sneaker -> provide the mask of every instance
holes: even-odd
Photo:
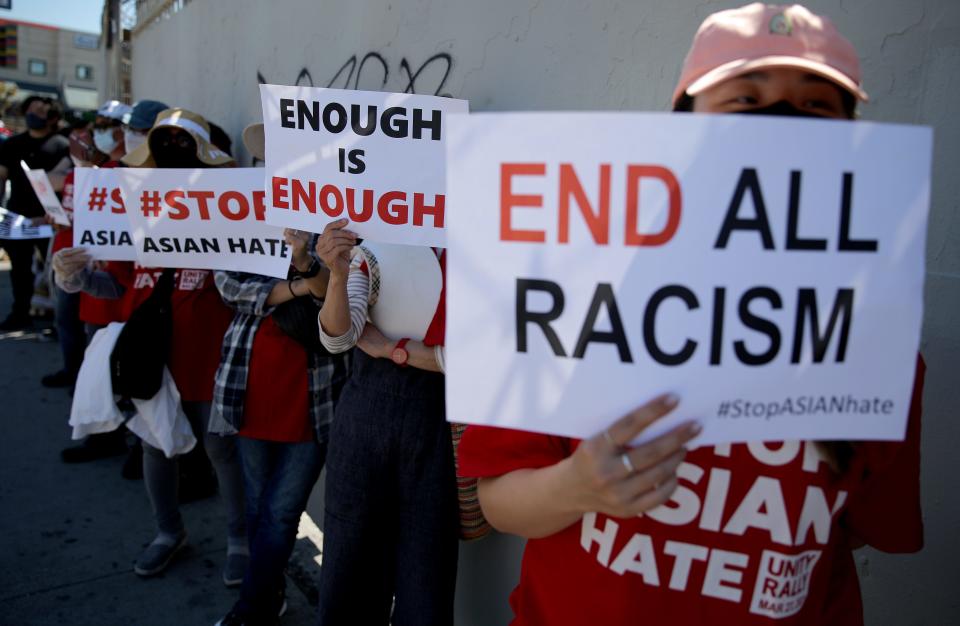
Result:
[[[186,545],[187,533],[183,532],[177,537],[172,539],[162,535],[158,536],[138,557],[134,565],[134,572],[141,577],[149,577],[160,573],[166,569],[176,554]]]
[[[76,376],[72,375],[65,370],[59,370],[57,372],[43,376],[41,380],[41,385],[48,388],[63,388],[72,386],[75,382]]]
[[[31,318],[27,316],[16,315],[12,313],[2,322],[0,322],[0,331],[13,331],[31,329],[33,325]]]
[[[249,560],[249,552],[245,548],[241,549],[228,550],[226,560],[222,572],[222,579],[225,586],[229,588],[237,587],[242,584],[244,576]]]
[[[64,463],[82,463],[124,454],[127,450],[122,434],[115,432],[90,435],[79,445],[61,450],[61,458]]]

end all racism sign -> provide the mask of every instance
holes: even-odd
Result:
[[[74,213],[73,246],[83,246],[94,260],[137,261],[137,253],[126,212],[123,196],[115,176],[116,170],[112,168],[76,168],[74,176]]]
[[[350,228],[364,238],[390,243],[445,246],[445,229],[451,207],[446,197],[445,172],[445,149],[448,114],[467,112],[467,101],[432,96],[271,85],[260,85],[265,134],[267,222],[320,233],[327,223],[342,218],[350,219]]]
[[[796,439],[896,440],[904,436],[921,328],[925,238],[930,186],[932,131],[920,127],[764,117],[613,113],[609,114],[483,114],[451,118],[447,202],[458,207],[448,222],[447,413],[450,419],[582,438],[596,434],[620,416],[662,392],[677,392],[682,401],[675,414],[646,433],[649,437],[684,419],[700,419],[706,427],[699,443]]]
[[[126,168],[114,170],[124,199],[139,262],[144,266],[231,270],[286,278],[290,260],[290,251],[283,238],[283,228],[266,224],[262,171],[258,168],[191,169],[151,169]]]

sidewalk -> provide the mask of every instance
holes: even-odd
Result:
[[[237,591],[224,588],[220,575],[225,553],[225,520],[218,497],[182,506],[189,535],[189,546],[163,575],[143,581],[132,572],[133,560],[155,532],[142,481],[125,481],[120,475],[122,456],[74,466],[61,463],[58,450],[72,444],[67,421],[71,399],[65,390],[43,389],[40,377],[59,368],[61,361],[57,342],[38,342],[38,332],[0,334],[0,560],[0,625],[32,626],[37,625],[210,626],[224,615],[235,600]],[[299,538],[294,559],[297,584],[288,578],[288,613],[281,623],[291,626],[314,624],[316,613],[301,588],[308,592],[319,570],[314,561],[318,531],[311,529],[310,537]],[[11,299],[8,266],[0,265],[0,316],[8,313]]]

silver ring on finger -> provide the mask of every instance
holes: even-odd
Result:
[[[628,475],[635,474],[636,470],[628,454],[624,453],[620,455],[621,464],[627,469]]]

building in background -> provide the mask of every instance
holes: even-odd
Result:
[[[0,18],[0,81],[14,85],[15,91],[8,85],[4,93],[12,93],[2,102],[4,118],[17,112],[10,109],[32,94],[57,98],[69,109],[88,110],[97,108],[101,101],[99,80],[103,70],[103,58],[100,51],[99,34],[70,30],[40,24]]]
[[[103,100],[114,99],[127,103],[132,103],[131,73],[131,21],[136,11],[134,0],[104,0],[101,21],[101,50],[103,61],[103,70],[99,84]]]

